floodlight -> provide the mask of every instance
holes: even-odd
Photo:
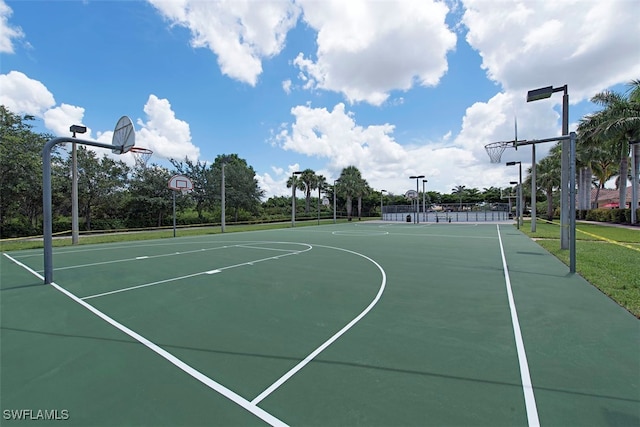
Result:
[[[70,127],[70,132],[74,133],[86,133],[87,129],[87,127],[85,126],[77,125],[73,125],[71,126]]]
[[[554,91],[552,85],[547,87],[539,88],[540,89],[531,90],[527,92],[527,102],[530,102],[548,98],[551,96]]]

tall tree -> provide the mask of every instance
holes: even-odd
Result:
[[[342,170],[338,183],[337,189],[346,199],[347,215],[350,221],[352,217],[352,205],[354,197],[361,197],[364,192],[363,188],[366,182],[362,179],[361,172],[354,166],[348,166]]]
[[[80,145],[77,150],[78,196],[78,202],[79,214],[84,217],[85,226],[87,230],[91,230],[92,215],[96,209],[106,213],[111,210],[108,206],[113,206],[115,198],[126,190],[128,183],[129,168],[123,161],[116,161],[104,155],[100,160],[96,153]],[[64,163],[64,170],[71,171],[71,159],[70,155]],[[71,179],[67,183],[70,195],[71,189]]]
[[[223,155],[217,156],[214,162],[211,166],[212,178],[214,185],[216,199],[220,200],[221,194],[222,163],[225,163],[225,206],[229,208],[233,215],[235,221],[238,222],[240,211],[242,210],[256,214],[260,208],[261,199],[264,195],[264,191],[260,189],[256,176],[255,170],[247,164],[246,160],[241,158],[237,154]]]
[[[635,80],[629,83],[630,89],[625,95],[610,91],[605,91],[597,94],[590,100],[603,107],[600,111],[586,116],[577,130],[587,138],[606,140],[608,144],[612,144],[614,150],[619,154],[619,193],[620,207],[624,207],[626,203],[626,197],[627,177],[630,142],[640,139],[640,80]]]
[[[457,195],[459,200],[459,210],[462,210],[462,201],[466,194],[467,194],[466,187],[467,186],[462,185],[458,185],[453,189],[452,190],[452,195]]]
[[[310,202],[312,190],[318,189],[318,177],[312,169],[305,169],[299,176],[298,185],[299,183],[298,189],[305,191],[305,213],[309,214],[310,208]]]
[[[208,168],[206,162],[202,162],[198,160],[195,162],[185,157],[184,161],[178,161],[174,159],[170,160],[175,169],[178,174],[189,177],[193,184],[193,189],[189,194],[190,198],[195,202],[195,208],[199,219],[203,221],[203,211],[207,208],[213,207],[213,196],[215,193],[214,184],[210,173],[208,173]]]
[[[539,187],[544,190],[547,201],[547,218],[550,222],[552,220],[554,211],[553,206],[553,193],[555,188],[560,188],[561,184],[560,180],[561,166],[561,144],[556,144],[550,151],[548,155],[539,162],[537,166],[536,182]]]
[[[165,218],[171,215],[172,207],[172,190],[168,188],[167,184],[172,175],[168,169],[153,164],[151,167],[137,169],[131,178],[130,189],[130,198],[128,202],[128,226],[135,227],[162,226]]]
[[[493,186],[488,188],[483,188],[482,196],[482,200],[488,203],[500,203],[502,202],[501,197],[501,189]]]
[[[33,126],[29,122],[33,121],[35,117],[28,115],[20,116],[9,111],[4,105],[0,105],[0,177],[0,234],[7,236],[7,227],[10,221],[17,221],[23,224],[19,227],[31,229],[25,231],[29,233],[36,231],[38,220],[42,212],[42,150],[45,143],[53,136],[45,134],[38,134],[32,131]],[[59,159],[57,146],[52,153],[52,163]]]
[[[322,202],[321,197],[321,193],[327,190],[327,182],[326,178],[322,175],[316,175],[316,181],[318,192],[317,208],[318,214],[320,211]]]

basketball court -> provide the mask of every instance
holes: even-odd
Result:
[[[43,250],[5,252],[1,258],[1,391],[2,425],[25,425],[25,418],[46,425],[227,426],[231,425],[408,426],[599,426],[640,424],[640,334],[639,321],[509,224],[355,223],[60,248],[53,248],[53,284],[43,285]]]

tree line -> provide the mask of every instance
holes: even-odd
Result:
[[[148,166],[138,163],[134,167],[78,146],[78,204],[82,230],[124,229],[169,226],[172,221],[172,197],[176,195],[176,206],[181,224],[219,224],[221,216],[221,185],[223,168],[227,184],[225,188],[226,222],[286,220],[291,214],[291,197],[276,196],[263,201],[264,191],[259,187],[254,169],[236,154],[221,154],[210,164],[200,161],[170,159],[172,169],[153,164]],[[625,94],[605,91],[593,96],[592,101],[603,108],[582,118],[577,129],[577,159],[578,209],[592,209],[589,196],[591,188],[600,189],[614,177],[620,193],[620,206],[625,207],[627,181],[633,177],[629,159],[631,145],[640,141],[640,80],[633,80]],[[16,115],[0,104],[0,236],[4,238],[40,234],[42,227],[42,148],[53,135],[33,132],[32,115]],[[326,217],[332,216],[334,192],[338,214],[348,218],[380,215],[380,204],[411,204],[403,195],[384,194],[371,188],[356,166],[347,166],[333,184],[310,168],[294,173],[287,182],[287,188],[300,190],[303,203],[297,203],[299,215],[313,219],[318,213]],[[52,153],[52,197],[54,232],[71,230],[71,160],[66,147],[57,146]],[[537,164],[536,195],[541,204],[546,204],[546,217],[551,218],[557,215],[560,184],[560,144],[556,144]],[[503,193],[514,194],[514,188],[485,188],[481,190],[458,185],[448,194],[430,191],[423,195],[431,204],[495,203],[504,202]],[[187,195],[175,193],[166,186],[174,173],[189,176],[195,185],[193,191]],[[526,198],[532,193],[530,168],[522,190]],[[323,198],[328,198],[329,206],[321,202]]]
[[[79,226],[81,230],[129,229],[168,226],[172,224],[173,197],[175,196],[179,224],[215,224],[221,221],[221,185],[223,168],[226,181],[225,190],[226,221],[231,222],[288,220],[291,214],[291,197],[278,196],[263,200],[264,194],[255,177],[255,170],[236,154],[218,155],[211,165],[201,161],[170,159],[172,168],[138,163],[133,167],[105,155],[101,156],[79,144],[77,148],[78,197]],[[29,115],[19,116],[0,105],[0,170],[2,177],[0,184],[0,234],[3,238],[40,235],[42,228],[42,148],[53,135],[34,133],[32,122],[36,119]],[[343,169],[338,179],[332,184],[309,168],[292,175],[287,183],[288,188],[295,186],[302,203],[297,203],[298,214],[301,218],[332,217],[334,192],[338,216],[348,218],[380,215],[381,192],[373,190],[354,165]],[[71,230],[72,188],[70,143],[69,147],[57,146],[52,152],[52,206],[54,233]],[[476,189],[465,189],[462,193],[464,202],[500,201],[500,190],[493,187],[482,192]],[[168,189],[167,182],[175,174],[188,176],[194,184],[193,191],[186,195]],[[435,203],[454,203],[460,197],[436,192],[428,192],[426,196]],[[409,204],[404,195],[384,194],[384,204]],[[326,198],[329,204],[321,203]]]
[[[619,193],[619,207],[623,210],[629,205],[626,190],[635,173],[631,169],[630,154],[632,145],[640,142],[640,80],[634,80],[628,83],[628,90],[624,93],[609,91],[599,92],[590,101],[601,107],[600,110],[581,118],[577,128],[576,155],[577,209],[583,212],[595,209],[599,191],[604,188],[606,183],[613,180]],[[547,199],[545,208],[547,219],[558,216],[557,203],[561,186],[560,176],[561,172],[561,143],[556,143],[546,157],[537,162],[536,175],[536,190]],[[525,196],[530,196],[532,187],[531,178],[531,168],[529,168],[523,188]],[[596,194],[592,203],[591,196],[591,189],[596,189]],[[640,165],[640,157],[635,162]]]
[[[194,191],[187,195],[176,193],[176,207],[181,213],[193,212],[193,218],[184,221],[197,222],[213,221],[217,212],[219,218],[221,169],[224,162],[227,179],[235,184],[227,187],[226,202],[227,212],[231,220],[249,219],[259,214],[263,192],[258,186],[253,168],[235,154],[218,156],[211,165],[199,162],[171,160],[172,169],[153,164],[149,166],[139,163],[132,167],[122,161],[114,160],[104,155],[100,157],[80,144],[77,148],[78,199],[79,225],[82,230],[140,228],[166,226],[172,223],[173,191],[168,188],[168,181],[174,174],[185,174],[194,181]],[[19,116],[0,105],[0,170],[2,177],[0,184],[0,234],[3,238],[42,234],[42,148],[54,136],[34,132],[32,122],[35,118],[29,115]],[[52,152],[52,208],[54,231],[68,231],[71,226],[71,156],[65,152],[72,147],[56,146]]]

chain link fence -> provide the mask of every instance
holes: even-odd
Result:
[[[445,222],[490,222],[507,221],[512,218],[512,207],[507,203],[465,204],[445,204],[428,206],[425,211],[421,205],[418,205],[416,213],[416,205],[393,205],[383,206],[382,220],[389,221],[408,222],[412,223],[417,222],[430,222],[434,223]]]

